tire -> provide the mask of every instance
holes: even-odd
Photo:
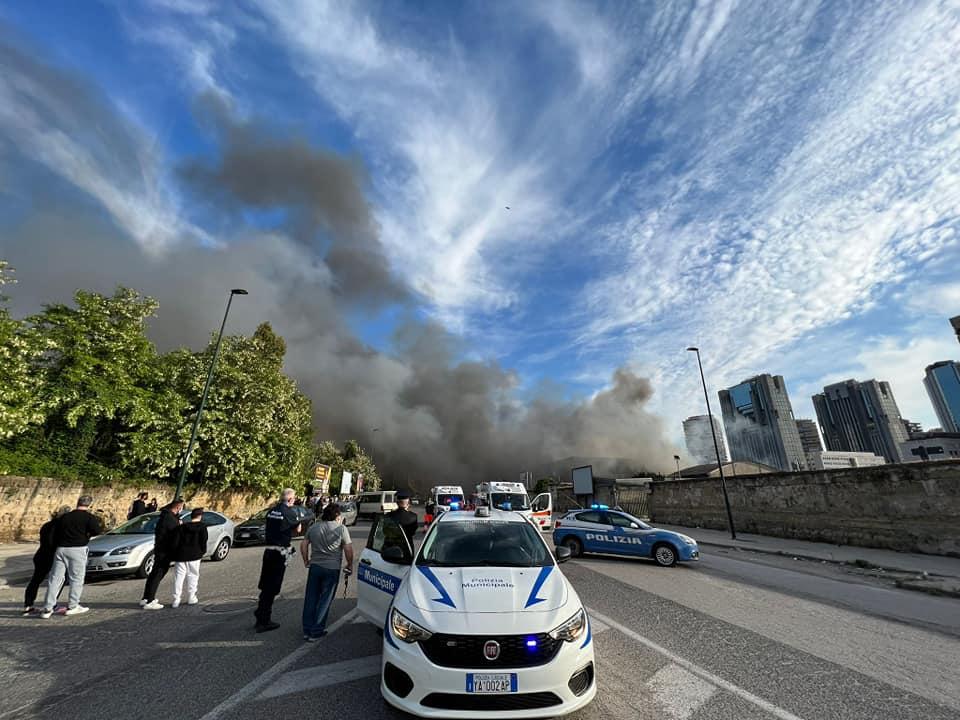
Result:
[[[652,556],[656,563],[662,567],[673,567],[677,562],[678,555],[676,549],[671,545],[667,543],[659,543],[654,546]]]
[[[561,540],[561,545],[569,549],[572,557],[578,557],[582,555],[583,551],[583,546],[581,542],[576,536],[568,535]]]
[[[148,577],[154,566],[155,561],[154,552],[151,550],[146,556],[139,567],[136,572],[136,577],[137,577],[142,579]]]
[[[229,553],[230,549],[230,540],[227,538],[223,538],[218,544],[212,554],[210,559],[213,561],[221,561],[225,559]]]

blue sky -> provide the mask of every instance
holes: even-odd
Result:
[[[266,118],[281,132],[362,161],[366,188],[390,266],[415,291],[417,315],[438,321],[462,338],[461,355],[514,369],[520,396],[544,389],[569,397],[588,396],[607,388],[615,368],[626,365],[653,379],[652,409],[664,417],[669,437],[679,438],[681,418],[704,411],[695,365],[684,347],[699,344],[713,391],[761,371],[785,375],[797,416],[813,416],[809,397],[826,383],[850,377],[890,380],[904,416],[930,426],[937,424],[921,382],[924,365],[960,355],[946,318],[960,312],[960,33],[960,12],[948,3],[564,2],[362,2],[155,0],[117,3],[4,3],[0,16],[8,41],[99,89],[117,115],[143,142],[134,179],[115,170],[88,134],[17,110],[15,86],[0,86],[0,189],[4,189],[4,138],[20,147],[96,206],[134,243],[158,254],[176,243],[228,243],[223,226],[175,171],[185,159],[211,155],[216,147],[195,111],[198,97],[213,94],[244,118]],[[363,340],[386,351],[401,311],[383,309],[349,316]],[[54,137],[74,163],[39,152]],[[266,212],[246,219],[268,230],[273,219]],[[0,212],[27,211],[7,202]]]

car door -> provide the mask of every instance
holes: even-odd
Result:
[[[607,512],[607,519],[612,527],[611,536],[616,545],[612,548],[615,552],[634,555],[649,555],[649,543],[647,537],[648,533],[640,528],[631,517],[615,512]]]
[[[532,516],[537,523],[542,528],[549,528],[551,523],[552,513],[552,498],[550,493],[546,492],[536,496],[531,503],[531,508]]]
[[[357,578],[358,611],[367,620],[379,626],[384,625],[394,597],[408,574],[413,561],[413,551],[401,526],[390,517],[377,516],[371,529],[366,546],[360,556]],[[382,554],[392,548],[398,548],[400,552],[396,559],[391,561],[384,558]]]
[[[607,548],[607,533],[611,528],[604,520],[601,512],[592,510],[578,513],[575,517],[577,527],[581,532],[577,534],[581,537],[585,552],[605,552]]]

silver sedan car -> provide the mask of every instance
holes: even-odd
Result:
[[[104,534],[90,540],[86,574],[89,578],[108,575],[134,574],[143,579],[151,572],[154,562],[154,538],[156,526],[160,513],[156,512],[143,515],[128,521]],[[235,524],[229,518],[215,511],[204,511],[202,521],[207,526],[208,532],[207,556],[214,561],[221,561],[227,557],[233,542]],[[190,511],[186,509],[180,516],[185,522],[189,521]]]

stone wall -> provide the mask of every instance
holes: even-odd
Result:
[[[770,474],[727,478],[726,482],[737,532],[942,555],[960,556],[960,462],[932,462],[824,471]],[[726,530],[727,522],[719,479],[700,480],[693,479],[652,483],[651,514],[653,522]]]
[[[130,506],[138,490],[144,490],[157,498],[161,506],[172,499],[173,488],[168,485],[125,486],[118,488],[103,487],[85,488],[82,483],[45,478],[0,476],[0,542],[37,539],[39,528],[61,504],[74,506],[80,494],[90,494],[94,499],[94,510],[103,517],[107,527],[112,527],[125,520]],[[185,498],[189,507],[199,506],[221,512],[236,521],[243,520],[265,507],[272,498],[237,492],[209,492],[202,490],[192,494],[188,487]]]

